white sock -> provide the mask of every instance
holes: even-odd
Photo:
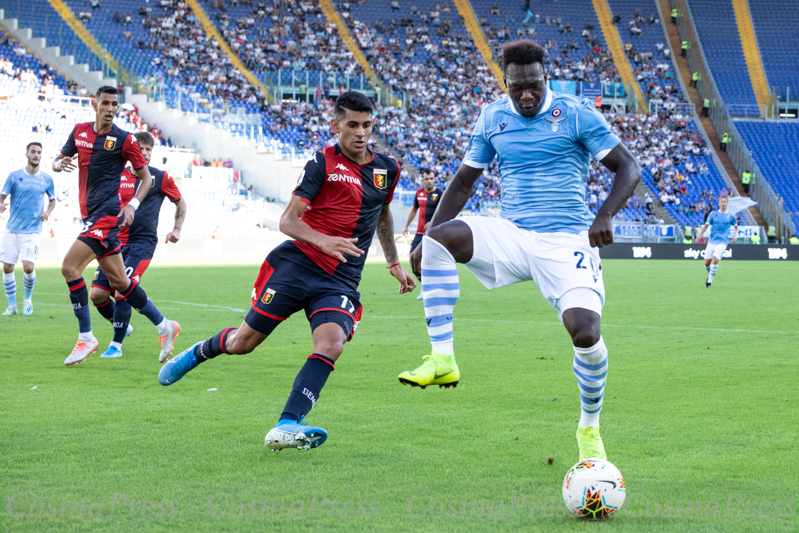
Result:
[[[168,319],[164,318],[161,323],[159,323],[156,327],[160,335],[164,335],[168,333],[169,329],[169,325],[167,320]]]
[[[36,274],[35,269],[31,274],[25,273],[23,274],[24,294],[24,300],[27,301],[31,300],[32,293],[35,285],[36,278]]]
[[[94,336],[92,331],[90,330],[91,331],[79,333],[79,342],[91,342],[94,340]]]
[[[433,350],[442,355],[454,355],[453,336],[453,310],[459,295],[459,281],[456,262],[451,253],[441,244],[432,238],[425,236],[422,241],[423,250],[422,263],[422,291],[428,332],[430,336]]]
[[[590,348],[581,348],[574,346],[574,353],[573,370],[578,382],[580,396],[581,412],[579,427],[583,429],[590,427],[598,427],[608,369],[608,352],[601,336],[599,342]]]
[[[4,272],[3,275],[3,282],[5,291],[8,301],[9,306],[13,307],[17,307],[16,296],[16,285],[15,276],[13,272],[8,274]]]
[[[709,270],[709,276],[708,281],[712,282],[717,272],[718,268],[718,264],[714,264],[713,266],[712,264]]]

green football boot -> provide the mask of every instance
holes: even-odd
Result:
[[[399,381],[403,384],[408,384],[414,387],[418,386],[423,389],[430,385],[439,385],[439,388],[457,387],[460,376],[458,367],[455,361],[454,355],[442,355],[433,351],[430,355],[424,356],[424,363],[419,367],[412,371],[405,371],[398,376]]]
[[[583,429],[579,427],[576,434],[579,448],[579,460],[582,461],[586,459],[593,458],[607,460],[607,458],[599,431],[599,427],[591,427]]]

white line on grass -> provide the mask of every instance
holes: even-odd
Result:
[[[653,326],[637,325],[615,325],[602,323],[602,327],[617,328],[649,329],[670,330],[714,331],[718,332],[761,333],[797,334],[797,331],[754,330],[740,329],[706,328],[684,327]],[[508,323],[506,324],[535,325],[549,325],[562,326],[561,322],[541,322],[487,319],[474,319],[454,318],[455,322]],[[393,316],[386,316],[370,315],[363,318],[419,320],[422,317]]]

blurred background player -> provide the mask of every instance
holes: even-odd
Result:
[[[425,232],[427,229],[443,193],[441,190],[435,187],[436,178],[434,172],[430,169],[426,169],[422,174],[423,188],[418,189],[415,195],[414,204],[403,231],[403,235],[407,238],[410,225],[418,211],[419,216],[416,233],[411,245],[411,254],[421,242]],[[423,299],[421,292],[416,299]]]
[[[118,237],[123,246],[121,250],[126,272],[133,282],[138,284],[151,261],[158,243],[157,231],[162,203],[166,197],[175,204],[175,223],[173,229],[166,235],[165,243],[176,243],[180,238],[180,233],[187,211],[187,205],[174,181],[167,173],[152,166],[148,167],[153,182],[136,212],[136,217],[131,225],[120,230]],[[114,337],[107,350],[99,357],[114,358],[122,356],[122,341],[133,331],[130,325],[131,307],[118,292],[111,298],[113,290],[101,267],[97,268],[91,286],[90,299],[101,315],[113,324]],[[132,199],[140,183],[139,178],[127,167],[121,176],[119,193],[123,207]],[[134,133],[146,162],[150,163],[155,141],[152,135],[146,132]]]
[[[546,50],[529,40],[507,43],[503,48],[504,80],[508,96],[484,106],[474,127],[464,160],[443,198],[420,247],[410,257],[415,274],[421,272],[425,314],[433,351],[418,369],[398,375],[401,384],[454,386],[460,378],[453,347],[453,310],[460,292],[457,263],[464,263],[488,289],[533,280],[545,300],[558,311],[558,316],[570,335],[573,343],[573,370],[578,382],[581,413],[577,434],[580,459],[606,457],[599,431],[599,420],[609,357],[599,329],[605,296],[598,248],[613,242],[611,218],[623,207],[640,180],[640,170],[634,158],[591,102],[547,89],[547,77],[544,65]],[[474,216],[453,220],[465,205],[480,174],[498,155],[502,192],[501,218]],[[593,219],[585,203],[585,190],[591,156],[615,174],[611,191]]]
[[[3,263],[3,283],[9,306],[3,315],[17,315],[16,284],[14,269],[18,260],[22,260],[24,289],[23,314],[28,315],[32,314],[32,295],[36,278],[34,266],[38,253],[41,238],[42,222],[46,221],[56,205],[53,179],[39,168],[42,155],[42,145],[36,141],[27,145],[26,150],[27,166],[8,175],[0,195],[0,214],[6,210],[5,200],[9,195],[11,212],[0,250],[0,259]],[[46,194],[50,202],[45,210],[43,199]]]
[[[99,343],[92,333],[87,290],[82,272],[93,259],[97,259],[113,290],[118,291],[129,304],[151,320],[158,330],[161,349],[159,358],[162,362],[171,352],[179,327],[178,323],[164,318],[139,285],[128,278],[120,252],[121,244],[118,239],[120,228],[132,224],[136,210],[149,192],[152,179],[138,144],[133,134],[120,129],[112,122],[119,109],[118,91],[114,86],[99,87],[92,105],[96,113],[95,121],[76,125],[60,153],[53,161],[53,171],[74,171],[76,155],[79,169],[79,200],[83,228],[64,258],[61,270],[69,288],[71,303],[79,324],[79,338],[74,348],[63,364],[70,366],[83,361],[98,348]],[[126,161],[130,161],[135,173],[141,180],[141,184],[133,199],[123,208],[119,194],[120,180]]]
[[[313,350],[295,379],[292,390],[276,425],[266,436],[266,445],[274,451],[285,448],[312,449],[325,442],[327,435],[325,429],[303,425],[303,420],[315,404],[347,341],[351,340],[361,318],[362,310],[358,288],[370,243],[376,230],[391,274],[400,282],[400,294],[412,291],[416,285],[414,278],[400,266],[397,256],[390,205],[401,168],[394,158],[366,149],[373,127],[371,101],[361,93],[348,90],[337,98],[331,128],[338,136],[338,143],[315,154],[307,163],[291,199],[281,218],[280,230],[294,240],[286,241],[271,252],[261,267],[252,292],[252,308],[239,328],[226,328],[213,337],[198,343],[166,363],[157,377],[162,385],[171,385],[201,363],[223,354],[248,354],[263,342],[280,323],[296,312],[304,310],[312,331]]]
[[[698,241],[710,225],[711,230],[705,252],[705,267],[709,274],[706,280],[706,288],[710,288],[718,269],[718,266],[723,254],[727,247],[731,228],[733,229],[732,236],[732,245],[737,241],[738,224],[736,216],[727,212],[728,202],[728,197],[725,195],[720,195],[718,202],[720,208],[711,212],[698,234],[697,239]]]

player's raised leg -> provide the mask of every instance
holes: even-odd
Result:
[[[580,288],[568,292],[561,300],[571,300],[573,305],[582,305],[593,308],[571,307],[562,312],[563,323],[572,338],[574,351],[573,369],[578,385],[581,409],[581,414],[577,434],[580,460],[591,458],[607,459],[599,430],[599,417],[601,412],[608,369],[608,353],[600,333],[600,315],[595,311],[602,306],[599,295],[590,289]]]
[[[73,350],[63,364],[70,366],[83,361],[98,348],[99,344],[92,332],[90,312],[88,305],[89,295],[83,276],[83,271],[89,263],[95,257],[95,253],[87,244],[80,240],[76,240],[63,260],[61,271],[68,286],[70,299],[79,327],[79,333],[78,340]]]
[[[14,264],[10,264],[3,262],[3,284],[8,303],[8,308],[1,314],[4,316],[14,315],[18,313],[16,294],[16,283],[14,271]]]
[[[461,221],[451,221],[429,230],[422,240],[421,278],[426,321],[432,347],[431,354],[424,357],[424,363],[414,370],[401,373],[398,378],[401,383],[424,388],[429,385],[438,385],[442,387],[457,386],[460,379],[460,373],[454,356],[453,313],[460,291],[457,262],[466,263],[472,258],[473,238],[471,230],[467,224]]]

